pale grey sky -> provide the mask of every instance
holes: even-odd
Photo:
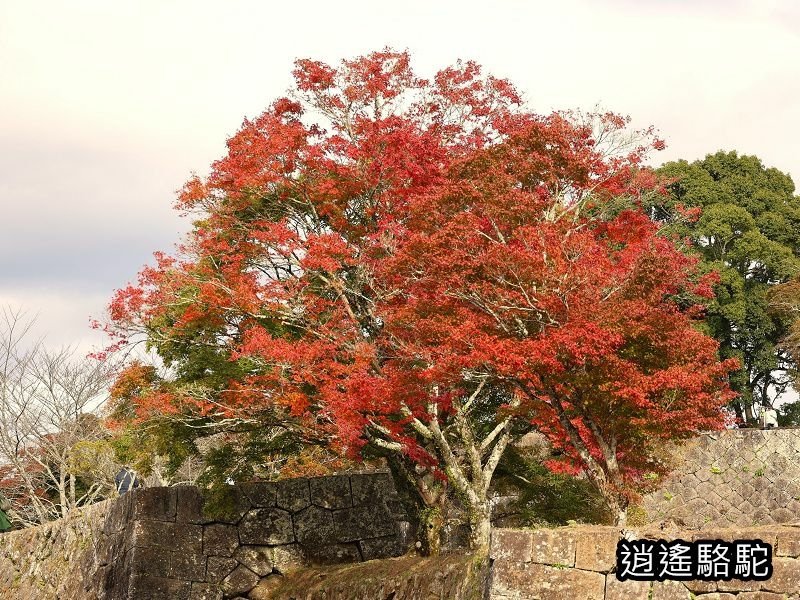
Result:
[[[87,327],[90,316],[100,317],[113,290],[128,283],[156,249],[170,249],[185,226],[171,209],[175,191],[194,170],[203,175],[245,116],[255,116],[289,86],[293,60],[299,56],[334,61],[384,47],[409,48],[419,68],[428,73],[459,58],[478,60],[492,73],[512,79],[537,111],[600,106],[632,116],[637,125],[656,125],[669,145],[656,162],[681,157],[694,159],[722,148],[760,156],[766,163],[800,177],[800,4],[794,0],[496,0],[492,2],[409,0],[399,3],[372,1],[314,1],[88,0],[27,2],[0,0],[0,303],[17,303],[40,315],[39,329],[54,343],[78,343],[85,348],[98,340]]]

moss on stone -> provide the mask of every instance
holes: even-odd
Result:
[[[631,505],[626,509],[627,521],[627,526],[632,527],[641,527],[648,523],[648,513],[641,505]]]
[[[456,554],[447,556],[427,557],[410,556],[348,565],[300,569],[287,576],[271,591],[270,598],[315,597],[347,597],[353,600],[372,600],[376,598],[392,597],[396,600],[410,600],[421,597],[439,597],[457,600],[482,600],[486,580],[486,562],[472,555]]]

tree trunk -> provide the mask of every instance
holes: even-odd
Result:
[[[744,407],[745,411],[745,416],[747,425],[750,426],[755,420],[751,403],[747,403]]]
[[[736,416],[743,425],[746,425],[746,422],[741,402],[740,403],[738,400],[733,402],[733,406]]]
[[[441,507],[437,506],[428,506],[420,511],[419,535],[422,554],[426,556],[435,556],[440,554],[441,548],[441,537],[443,525],[443,516]]]
[[[484,501],[481,505],[469,508],[470,544],[470,550],[477,555],[487,555],[489,550],[491,529],[490,510],[489,502]]]
[[[59,475],[59,480],[58,487],[60,506],[60,511],[61,517],[66,517],[68,513],[68,509],[67,490],[66,488],[67,484],[65,474],[64,474],[63,465],[61,472]]]
[[[613,485],[606,478],[604,474],[586,470],[586,474],[605,502],[614,525],[619,526],[625,526],[627,518],[626,514],[627,504],[627,500],[617,492]]]
[[[606,486],[599,486],[599,490],[606,503],[607,506],[614,525],[624,527],[627,521],[627,515],[626,511],[627,507],[626,503],[622,501],[617,494]]]

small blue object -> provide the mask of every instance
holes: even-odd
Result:
[[[115,475],[115,486],[119,494],[122,495],[134,488],[142,487],[141,481],[135,471],[128,467],[124,467]]]

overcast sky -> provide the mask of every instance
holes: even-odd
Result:
[[[531,0],[362,2],[351,1],[295,2],[170,0],[24,1],[0,0],[0,303],[18,304],[39,315],[39,328],[53,344],[74,343],[86,348],[99,340],[88,328],[89,317],[100,317],[114,289],[126,285],[156,249],[170,249],[186,226],[171,209],[175,192],[194,170],[202,175],[246,116],[254,116],[288,88],[293,60],[301,56],[333,61],[388,46],[410,50],[419,69],[428,74],[458,58],[475,59],[493,73],[513,80],[535,110],[602,107],[633,116],[636,125],[656,125],[669,145],[656,162],[677,158],[695,159],[722,148],[760,156],[767,164],[800,177],[800,3],[793,0]]]

